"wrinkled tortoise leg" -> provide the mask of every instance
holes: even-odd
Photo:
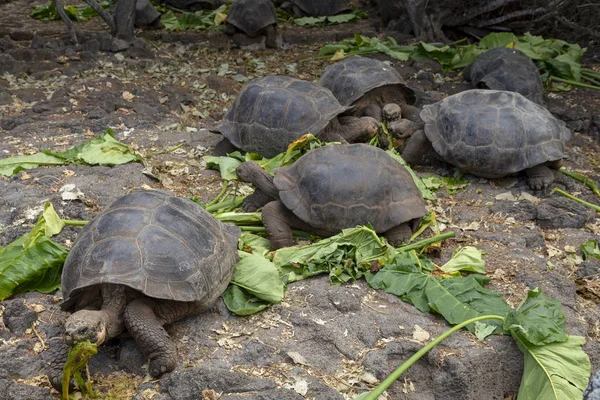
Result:
[[[402,113],[402,117],[410,120],[417,123],[422,123],[422,121],[420,117],[420,113],[422,109],[411,105],[405,104],[404,103],[401,107]]]
[[[165,318],[165,312],[161,308],[170,303],[164,301],[158,302],[153,299],[143,297],[135,300],[128,304],[123,315],[125,325],[129,333],[132,335],[143,355],[149,359],[149,372],[152,377],[157,377],[163,374],[174,370],[177,365],[177,359],[176,346],[162,326],[185,316],[180,314]]]
[[[244,199],[242,207],[243,211],[248,212],[254,212],[263,207],[268,203],[275,199],[264,192],[258,188],[255,191]]]
[[[63,369],[67,360],[69,348],[65,341],[63,335],[46,340],[49,347],[42,355],[43,358],[46,363],[46,373],[53,388],[62,393],[62,387]]]
[[[549,168],[546,164],[542,164],[525,170],[528,177],[527,182],[532,190],[542,190],[548,188],[550,184],[554,181],[554,174]]]
[[[364,117],[344,116],[333,120],[322,132],[320,136],[326,141],[339,141],[345,144],[348,143],[367,141],[373,138],[379,132],[379,123],[373,117]]]
[[[273,182],[273,178],[270,174],[254,161],[248,161],[239,165],[236,169],[236,173],[241,181],[253,184],[259,189],[267,195],[275,199],[279,199],[279,191]]]
[[[439,159],[439,157],[433,148],[430,141],[427,138],[423,130],[419,130],[412,135],[408,141],[402,154],[402,158],[410,165],[421,165],[426,164],[431,161]]]
[[[399,139],[404,139],[410,137],[415,133],[423,128],[423,124],[419,124],[408,119],[402,118],[401,119],[389,122],[387,125],[388,131],[395,137]]]
[[[392,246],[397,247],[408,240],[412,234],[412,230],[409,223],[403,223],[383,233],[383,235],[388,241]]]
[[[276,49],[278,48],[277,43],[277,31],[275,25],[271,25],[265,28],[266,39],[265,46],[268,48]]]

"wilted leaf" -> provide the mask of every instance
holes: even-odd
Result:
[[[63,159],[42,153],[37,153],[32,155],[11,157],[0,159],[0,175],[7,176],[11,176],[16,174],[20,171],[39,167],[41,165],[64,165],[65,163]]]
[[[222,296],[225,304],[230,311],[238,315],[250,315],[258,312],[266,308],[271,305],[271,303],[261,300],[244,289],[236,285],[230,285],[225,291]]]
[[[225,180],[237,180],[236,168],[242,163],[238,159],[228,156],[204,156],[203,158],[206,163],[207,168],[218,169],[221,174],[221,178]]]
[[[565,327],[565,318],[562,306],[559,301],[550,298],[542,294],[541,290],[538,288],[529,291],[527,296],[515,311],[511,311],[507,316],[504,323],[504,328],[515,336],[519,337],[522,342],[536,346],[558,342],[564,342],[567,338]]]
[[[52,292],[60,287],[62,267],[68,253],[67,249],[53,242],[47,237],[42,235],[32,242],[28,233],[15,241],[0,249],[0,301],[13,294],[35,290],[45,293]]]
[[[266,256],[266,254],[270,252],[270,241],[264,237],[260,236],[247,232],[243,232],[238,240],[238,248],[243,251],[248,253],[261,255],[262,256]]]
[[[139,157],[131,152],[126,145],[114,139],[114,135],[113,130],[109,129],[101,135],[90,140],[78,146],[73,147],[64,152],[52,152],[48,150],[43,151],[46,154],[62,158],[67,162],[71,163],[84,162],[91,165],[119,165],[134,161],[139,161]]]
[[[214,217],[225,223],[231,223],[239,226],[248,225],[253,225],[262,224],[262,218],[261,213],[257,212],[250,213],[228,212],[221,212],[223,213],[214,214],[213,213]]]
[[[474,333],[478,339],[478,340],[482,341],[488,336],[492,334],[496,328],[496,326],[486,324],[480,321],[478,321],[474,323]]]
[[[277,303],[283,298],[284,292],[284,285],[274,264],[262,256],[251,254],[241,259],[236,265],[231,281],[232,284],[242,287],[250,294],[270,303]]]
[[[486,273],[485,263],[482,258],[482,253],[476,248],[472,246],[465,246],[454,251],[451,259],[441,267],[441,270],[448,273],[457,271],[474,272],[482,274]]]
[[[523,376],[518,394],[518,400],[564,400],[581,399],[584,391],[588,384],[591,371],[591,365],[588,357],[582,349],[586,339],[582,337],[569,335],[564,342],[556,342],[541,346],[535,346],[523,341],[519,337],[515,337],[519,348],[525,355]]]

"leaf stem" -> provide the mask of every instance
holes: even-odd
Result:
[[[266,232],[266,228],[262,226],[239,226],[239,227],[242,231],[253,232]],[[308,237],[313,236],[317,236],[313,234],[308,232],[297,230],[292,230],[293,235],[296,236]]]
[[[550,76],[548,79],[564,83],[570,84],[570,85],[582,87],[592,89],[600,90],[600,86],[589,85],[579,82],[565,79],[554,76]]]
[[[497,315],[484,315],[464,321],[441,334],[441,335],[422,348],[416,353],[402,364],[379,384],[378,386],[365,397],[361,397],[361,400],[375,400],[388,388],[411,366],[433,348],[450,335],[455,332],[472,323],[483,320],[495,319],[504,321],[504,317]]]
[[[232,209],[237,207],[241,205],[243,201],[246,196],[242,196],[240,197],[236,197],[232,199],[224,201],[205,207],[205,210],[212,213],[212,212],[223,209],[227,208]]]
[[[596,182],[582,174],[576,173],[569,171],[565,168],[560,168],[559,171],[565,175],[572,178],[581,183],[585,184],[593,193],[600,197],[600,190]]]
[[[223,181],[221,190],[213,200],[209,202],[204,205],[204,208],[206,208],[218,202],[223,196],[226,192],[228,187],[228,183],[227,181]]]
[[[563,196],[575,201],[579,203],[595,210],[596,212],[600,213],[600,206],[590,203],[574,196],[560,189],[556,188],[554,188],[551,193],[557,193]]]
[[[407,251],[424,248],[431,244],[445,240],[456,236],[454,232],[450,231],[442,234],[436,235],[430,238],[424,239],[420,241],[407,245],[398,247],[398,251]]]
[[[88,224],[90,222],[86,220],[73,220],[61,219],[61,220],[65,225],[78,226],[84,226]]]

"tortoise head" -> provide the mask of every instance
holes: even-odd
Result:
[[[87,310],[83,309],[76,312],[68,317],[65,326],[66,335],[65,338],[67,344],[72,345],[87,340],[98,345],[103,343],[108,337],[108,333],[106,324],[102,316],[101,312],[93,310]]]

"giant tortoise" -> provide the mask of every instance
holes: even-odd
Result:
[[[379,127],[377,121],[368,117],[358,118],[350,116],[337,118],[348,109],[340,104],[329,90],[311,82],[285,76],[267,76],[249,81],[237,97],[221,122],[211,130],[222,134],[233,146],[248,152],[255,152],[265,157],[272,157],[286,150],[291,143],[307,133],[311,133],[326,141],[354,142],[363,138],[369,139],[377,134]]]
[[[345,145],[327,145],[308,152],[289,167],[276,169],[274,178],[253,161],[246,162],[237,167],[237,173],[241,180],[257,185],[257,189],[269,196],[272,200],[263,207],[262,216],[264,225],[270,237],[271,248],[275,249],[293,245],[292,227],[325,236],[329,236],[339,233],[342,229],[370,223],[376,232],[381,233],[393,244],[398,244],[409,237],[420,219],[427,214],[425,203],[408,170],[382,149],[365,144],[350,144]]]
[[[536,66],[531,59],[520,50],[508,48],[495,48],[479,55],[475,61],[466,67],[463,71],[463,76],[468,80],[472,82],[473,87],[483,89],[504,90],[518,92],[534,102],[543,105],[543,85],[538,71]]]
[[[241,32],[247,36],[253,38],[264,34],[266,38],[265,46],[269,48],[277,48],[276,37],[277,14],[274,6],[272,0],[234,0],[227,17],[224,33],[229,35],[233,35],[237,32]]]
[[[484,178],[498,178],[524,170],[528,177],[528,185],[535,190],[540,190],[548,187],[554,181],[554,175],[548,167],[559,168],[564,155],[564,145],[571,135],[564,122],[557,119],[545,108],[516,92],[478,89],[474,89],[450,96],[432,105],[426,105],[419,116],[424,123],[424,130],[417,131],[408,141],[402,156],[410,164],[421,164],[429,160],[440,158],[456,167],[460,170]]]
[[[65,340],[50,347],[52,358],[49,374],[53,386],[60,388],[67,347],[65,343],[74,344],[87,340],[100,344],[126,331],[134,338],[141,351],[149,360],[149,375],[156,377],[175,368],[177,364],[176,348],[163,326],[179,319],[205,311],[214,303],[227,287],[238,259],[237,243],[241,231],[237,226],[223,224],[195,203],[187,199],[174,197],[158,191],[136,191],[117,200],[82,229],[66,260],[62,274],[63,310],[74,312],[67,319],[65,325]]]
[[[418,127],[408,121],[418,118],[419,109],[413,106],[416,100],[415,91],[407,86],[398,71],[388,64],[376,59],[358,56],[351,56],[326,67],[318,83],[331,90],[334,95],[343,106],[353,107],[345,113],[356,116],[371,116],[380,122],[385,119],[388,130],[395,136],[405,136],[415,131]]]

